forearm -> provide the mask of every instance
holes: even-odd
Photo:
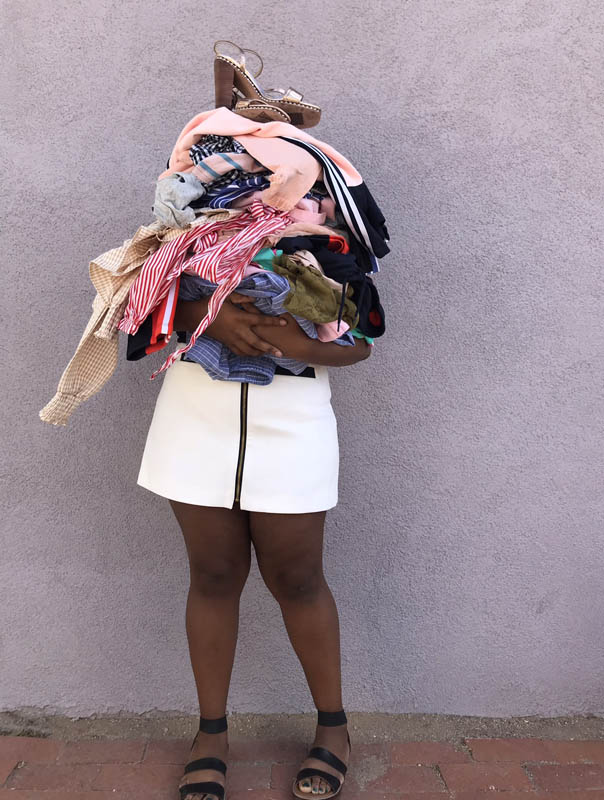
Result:
[[[191,332],[195,331],[201,320],[207,312],[209,297],[205,297],[198,300],[188,301],[179,300],[176,307],[173,324],[174,331],[186,331]]]
[[[304,360],[308,363],[319,365],[339,367],[349,366],[369,357],[373,348],[363,339],[359,339],[355,338],[355,344],[352,346],[345,346],[339,345],[334,342],[322,342],[318,340],[310,340],[309,345],[309,356]]]
[[[259,315],[267,322],[251,326],[256,334],[260,336],[268,351],[269,345],[284,356],[304,363],[328,366],[349,366],[367,358],[371,354],[372,348],[364,339],[355,339],[355,346],[344,346],[312,339],[305,334],[292,316],[287,313],[281,316],[286,318],[288,325],[281,327],[276,317]],[[193,301],[178,301],[174,317],[173,330],[194,332],[207,312],[209,297]],[[227,334],[232,334],[230,319],[222,320],[223,309],[215,321],[206,329],[207,333],[228,346],[237,353],[236,344],[242,345],[237,339],[231,340]],[[237,311],[236,314],[243,314],[240,320],[245,320],[250,311]],[[234,314],[234,308],[225,304],[230,310]]]
[[[372,347],[363,339],[355,339],[354,346],[344,346],[331,342],[324,342],[308,337],[299,327],[293,318],[286,328],[277,328],[263,329],[262,335],[264,339],[279,348],[285,357],[295,359],[310,364],[329,366],[349,366],[368,357],[371,353]]]

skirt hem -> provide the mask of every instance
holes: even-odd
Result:
[[[257,503],[240,500],[240,509],[258,513],[272,513],[295,514],[325,511],[335,508],[338,503],[338,498],[317,503],[297,507],[294,501],[278,503],[277,507],[271,504],[269,508],[266,503]],[[197,497],[193,499],[185,493],[164,489],[158,490],[137,479],[137,485],[154,494],[172,501],[203,507],[219,507],[229,509],[233,509],[233,497],[223,499],[211,498],[206,499]]]

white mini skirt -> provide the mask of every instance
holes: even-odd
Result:
[[[336,418],[331,403],[331,391],[327,367],[313,365],[314,377],[275,374],[272,382],[266,386],[211,379],[202,366],[194,362],[178,360],[165,372],[146,440],[137,484],[163,497],[190,504],[233,508],[237,500],[242,510],[279,513],[301,513],[331,509],[338,503],[339,453]]]

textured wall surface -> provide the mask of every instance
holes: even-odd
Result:
[[[3,396],[0,708],[33,707],[70,714],[156,710],[197,712],[183,624],[188,574],[183,539],[166,501],[135,485],[139,461],[159,382],[147,380],[157,358],[121,365],[109,385],[76,413],[67,429],[43,425],[36,415],[51,395],[88,319],[93,292],[86,273],[89,259],[120,243],[151,215],[154,182],[179,131],[190,116],[213,105],[212,42],[227,37],[265,55],[264,86],[294,86],[324,107],[324,119],[313,132],[348,156],[358,167],[388,218],[393,249],[376,278],[388,316],[388,331],[369,361],[330,373],[341,442],[341,501],[327,517],[326,570],[340,609],[345,705],[349,709],[487,715],[604,713],[604,555],[604,332],[602,299],[603,6],[599,0],[378,0],[374,2],[218,3],[165,0],[84,0],[80,3],[3,0],[2,248]],[[230,711],[295,712],[313,709],[304,676],[284,633],[280,612],[254,566],[242,600],[240,637],[229,703]]]

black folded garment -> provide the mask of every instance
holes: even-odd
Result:
[[[151,342],[153,330],[153,312],[150,312],[141,325],[135,334],[127,334],[126,361],[137,361],[149,354],[156,351],[156,347],[152,346]],[[183,331],[177,331],[177,342],[182,343],[187,343],[187,333]]]
[[[385,223],[384,215],[364,182],[360,185],[348,187],[348,191],[354,199],[363,219],[371,244],[372,251],[377,258],[382,258],[390,252],[389,243],[389,233]],[[351,235],[349,244],[350,250],[355,256],[360,267],[366,272],[373,272],[373,267],[369,252],[355,237]]]
[[[353,289],[352,301],[356,304],[359,314],[358,328],[364,335],[375,338],[383,335],[385,331],[385,315],[379,299],[378,290],[369,276],[359,265],[353,253],[334,252],[327,247],[331,238],[327,235],[316,235],[284,237],[279,240],[276,247],[288,254],[301,250],[308,250],[313,253],[327,277],[343,284],[342,296],[345,297],[346,284],[350,284]]]
[[[340,169],[335,162],[320,149],[308,142],[289,137],[279,137],[305,150],[318,160],[323,169],[323,181],[338,210],[343,216],[347,227],[350,232],[350,251],[356,256],[358,264],[364,272],[377,272],[377,260],[390,252],[388,232],[384,216],[364,181],[354,186],[349,186]]]

